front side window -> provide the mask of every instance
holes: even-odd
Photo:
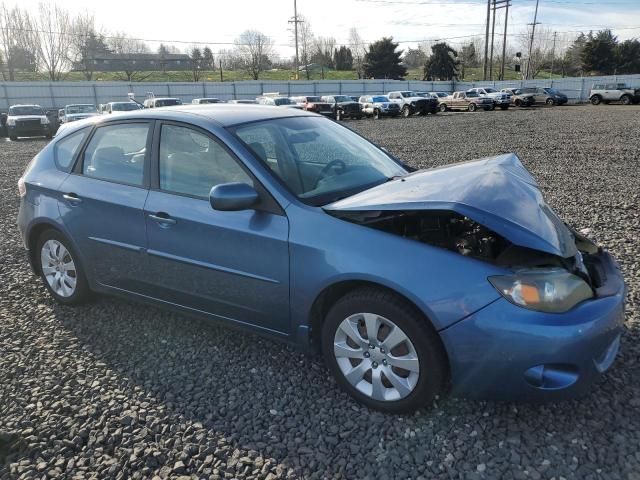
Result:
[[[238,126],[231,129],[244,144],[254,152],[255,156],[269,167],[302,202],[317,206],[324,205],[383,183],[393,177],[405,175],[407,172],[384,152],[360,136],[328,119],[311,117],[293,117],[252,123]]]
[[[75,156],[89,129],[85,128],[57,141],[54,147],[54,157],[56,165],[63,171],[68,171]]]
[[[238,182],[253,185],[251,177],[245,172],[234,158],[217,142],[208,136],[190,128],[173,125],[163,125],[161,131],[159,162],[159,178],[161,190],[207,199],[213,186],[221,184]]]
[[[147,139],[149,132],[149,123],[135,123],[133,124],[121,124],[99,127],[94,134],[85,151],[83,162],[83,174],[89,177],[110,181],[138,186],[143,186],[144,159],[145,161]]]

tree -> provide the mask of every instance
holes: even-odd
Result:
[[[142,41],[130,38],[125,33],[116,33],[108,38],[108,48],[114,53],[123,57],[121,61],[124,67],[123,71],[124,75],[122,79],[129,81],[143,81],[151,75],[150,73],[141,73],[137,68],[137,64],[133,56],[127,60],[127,55],[132,55],[144,53],[149,53],[149,47]]]
[[[428,78],[434,80],[451,80],[458,78],[458,69],[459,63],[457,51],[451,47],[445,42],[440,42],[431,47],[432,53],[424,68],[424,80]]]
[[[351,28],[349,32],[349,46],[352,52],[353,63],[353,67],[356,71],[359,79],[364,77],[364,73],[364,59],[367,52],[366,51],[365,43],[360,36],[356,28]]]
[[[408,68],[419,68],[424,66],[427,60],[427,55],[425,51],[421,48],[413,48],[409,47],[404,54],[403,59],[404,65]]]
[[[324,67],[334,68],[335,66],[333,57],[336,41],[334,37],[316,37],[314,43],[314,48],[311,57],[311,63],[316,63]]]
[[[247,30],[238,37],[235,42],[235,47],[238,55],[242,60],[244,68],[249,72],[254,80],[258,80],[262,72],[271,66],[269,57],[272,53],[273,49],[273,43],[271,39],[261,32],[254,30]]]
[[[202,51],[202,55],[203,59],[202,58],[203,67],[208,70],[213,70],[216,68],[214,56],[212,51],[210,47],[206,46]]]
[[[561,58],[561,69],[563,75],[576,76],[581,75],[583,71],[582,58],[584,47],[587,41],[587,37],[584,33],[580,33],[572,43]]]
[[[618,44],[616,55],[618,64],[617,73],[620,74],[635,74],[640,73],[640,41],[636,39],[630,39]]]
[[[39,4],[38,10],[38,14],[34,21],[34,30],[37,40],[38,58],[51,81],[57,81],[61,79],[69,64],[69,54],[72,36],[72,25],[70,16],[68,12],[57,5],[43,2]]]
[[[348,71],[353,69],[353,56],[350,48],[343,45],[338,48],[334,50],[334,61],[336,70],[344,71]]]
[[[4,65],[2,70],[3,78],[7,76],[10,81],[15,80],[15,73],[19,70],[25,70],[34,71],[37,67],[37,55],[38,51],[37,44],[35,40],[35,30],[32,19],[28,12],[17,7],[9,9],[5,3],[0,3],[0,51],[4,61]]]
[[[462,47],[460,53],[460,59],[464,66],[469,67],[477,67],[480,65],[476,51],[475,43],[471,42],[463,46]]]
[[[614,74],[616,70],[616,57],[617,37],[612,34],[611,30],[606,29],[598,32],[594,35],[590,32],[585,43],[581,56],[584,70],[588,72],[594,72],[606,75]]]
[[[303,16],[299,16],[298,33],[299,55],[300,61],[304,67],[306,78],[308,81],[310,78],[310,72],[308,66],[311,61],[311,57],[315,40],[310,23]]]
[[[364,58],[363,69],[365,77],[370,78],[401,79],[406,75],[407,71],[401,60],[402,51],[396,51],[399,44],[392,41],[392,38],[385,37],[371,44]]]
[[[81,70],[84,74],[86,80],[92,80],[94,72],[95,64],[94,60],[96,56],[110,53],[104,36],[96,30],[94,16],[87,14],[81,14],[72,19],[71,31],[72,35],[70,44],[69,59],[73,64],[75,69]]]
[[[201,72],[203,68],[203,57],[202,53],[200,49],[195,46],[191,51],[190,55],[190,59],[193,79],[194,82],[198,82],[200,79]]]

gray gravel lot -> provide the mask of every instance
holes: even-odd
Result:
[[[425,167],[514,151],[539,180],[550,204],[569,222],[580,228],[591,228],[596,239],[608,247],[620,261],[629,285],[626,330],[618,362],[587,399],[543,406],[470,401],[448,398],[410,417],[388,416],[362,408],[338,389],[319,358],[309,358],[276,343],[142,305],[106,298],[78,309],[55,306],[38,279],[30,274],[15,225],[18,203],[16,182],[27,163],[46,142],[37,140],[10,142],[0,139],[0,246],[0,478],[179,478],[273,479],[278,478],[510,478],[536,479],[587,478],[640,479],[640,334],[640,265],[638,241],[640,234],[640,107],[584,106],[451,114],[404,119],[346,123],[414,166]]]

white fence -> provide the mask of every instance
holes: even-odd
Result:
[[[550,80],[475,82],[435,81],[354,80],[336,81],[332,80],[316,81],[256,81],[187,83],[165,82],[0,82],[0,111],[6,111],[10,105],[21,104],[38,104],[47,109],[61,108],[68,104],[77,103],[87,103],[96,104],[126,100],[128,93],[133,92],[138,100],[143,100],[148,92],[152,92],[157,96],[179,97],[185,104],[195,98],[208,97],[216,97],[224,100],[235,99],[251,99],[265,92],[279,92],[285,96],[307,95],[344,94],[348,95],[381,94],[396,90],[436,91],[450,92],[480,86],[492,86],[496,88],[536,86],[553,87],[567,94],[571,103],[580,103],[588,100],[589,91],[594,83],[611,82],[623,82],[635,87],[640,87],[640,75],[573,78]]]

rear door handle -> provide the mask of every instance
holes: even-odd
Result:
[[[82,202],[82,199],[78,197],[75,193],[66,193],[68,194],[63,194],[63,198],[73,205],[78,204]]]
[[[171,225],[173,225],[177,223],[175,219],[171,218],[167,213],[161,212],[159,212],[155,214],[149,214],[149,218],[150,218],[157,222],[160,226],[167,227]]]

